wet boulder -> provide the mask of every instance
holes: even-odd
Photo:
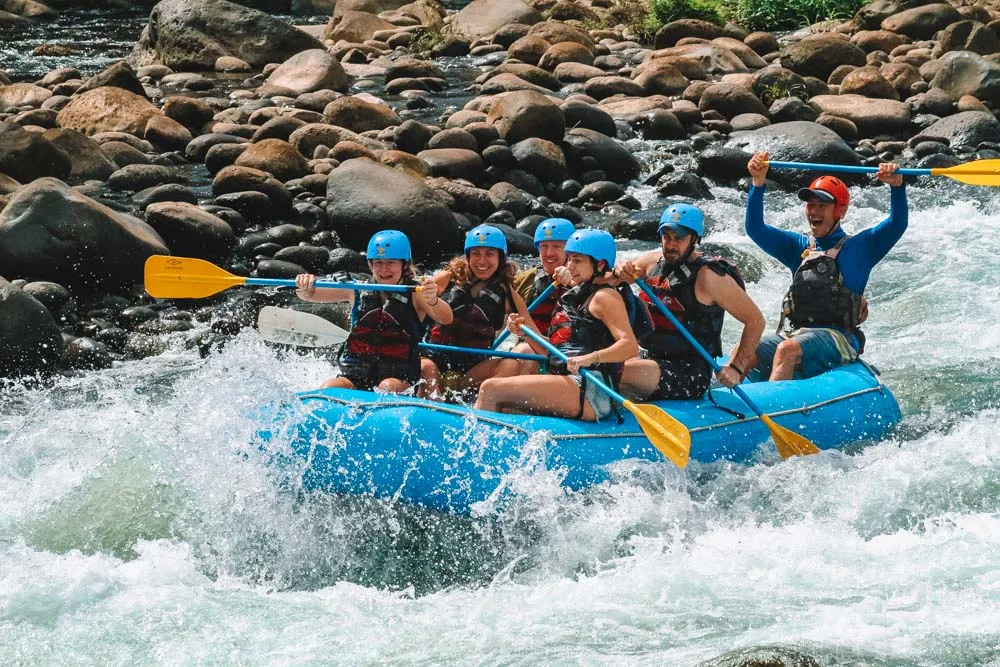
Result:
[[[60,330],[51,313],[38,301],[0,276],[0,376],[15,377],[56,368],[63,354],[64,344]]]
[[[169,246],[174,254],[214,260],[224,259],[233,249],[236,241],[232,228],[225,221],[193,204],[182,202],[158,202],[148,206],[144,214],[148,224],[156,230]]]
[[[251,191],[260,192],[268,196],[276,212],[282,214],[290,210],[292,203],[292,196],[282,182],[273,177],[270,173],[262,170],[243,166],[231,165],[223,168],[214,176],[212,183],[212,191],[214,196],[238,192]]]
[[[964,147],[973,148],[984,142],[996,142],[1000,134],[1000,122],[990,113],[982,111],[964,111],[942,119],[929,126],[920,133],[925,136],[946,139],[952,147]]]
[[[145,98],[117,87],[101,87],[71,98],[70,102],[60,110],[57,116],[57,122],[60,127],[77,130],[88,135],[104,132],[123,132],[139,137],[144,135],[147,122],[152,116],[160,114],[159,110]]]
[[[724,144],[724,148],[742,151],[748,157],[755,152],[769,150],[771,160],[782,161],[852,165],[860,165],[860,158],[850,146],[836,133],[813,122],[794,121],[774,124],[731,138]],[[707,161],[700,163],[705,175],[724,181],[732,178],[733,154],[729,153],[714,164]],[[779,182],[797,182],[810,180],[815,176],[808,172],[799,172],[795,170],[771,170],[767,176]],[[742,168],[745,174],[745,161]]]
[[[436,192],[422,181],[401,171],[366,160],[346,161],[329,173],[327,185],[327,213],[331,223],[344,245],[355,248],[363,248],[372,234],[383,229],[397,229],[409,235],[415,254],[421,257],[438,257],[461,247],[461,237],[451,212]]]
[[[170,253],[163,239],[145,222],[133,216],[116,211],[72,189],[61,181],[51,178],[42,178],[21,187],[11,196],[8,205],[0,214],[0,264],[6,277],[53,281],[71,288],[95,289],[99,287],[129,285],[141,282],[143,264],[149,255]]]
[[[130,63],[136,67],[158,63],[179,71],[213,70],[218,57],[233,56],[257,67],[274,62],[283,62],[297,53],[311,49],[322,49],[323,45],[316,38],[284,21],[257,10],[223,0],[162,0],[151,11],[148,23],[129,57]]]
[[[964,95],[972,95],[978,99],[991,105],[995,108],[1000,104],[1000,64],[972,52],[951,52],[945,54],[939,59],[940,67],[931,82],[932,89],[936,88],[941,90],[955,101]]]
[[[599,132],[583,128],[575,128],[567,131],[561,145],[570,169],[576,176],[591,170],[587,165],[596,163],[609,179],[617,183],[626,184],[640,174],[640,164],[637,158],[627,149],[613,139]]]
[[[49,176],[64,179],[68,177],[72,168],[72,160],[64,150],[44,137],[40,133],[27,131],[14,124],[0,123],[0,171],[19,182],[28,182],[40,177]]]
[[[117,164],[107,157],[101,150],[100,144],[78,131],[64,128],[47,129],[41,136],[61,149],[69,156],[71,168],[68,177],[76,179],[85,180],[90,179],[107,180],[113,172],[119,168]]]

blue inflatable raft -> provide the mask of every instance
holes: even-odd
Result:
[[[563,485],[576,490],[608,479],[608,465],[629,458],[668,462],[649,442],[631,414],[623,410],[624,423],[611,419],[598,423],[552,417],[500,414],[410,397],[340,389],[329,389],[298,394],[302,404],[285,411],[272,430],[261,433],[266,451],[303,489],[385,498],[450,513],[468,514],[475,504],[503,494],[506,473],[525,467],[527,458],[563,473]],[[808,380],[743,385],[750,398],[781,425],[803,435],[823,449],[883,438],[902,418],[894,395],[861,363],[853,363]],[[770,437],[767,429],[736,395],[720,387],[700,401],[666,401],[656,403],[690,429],[692,440],[691,459],[704,462],[722,459],[744,462],[752,460]]]

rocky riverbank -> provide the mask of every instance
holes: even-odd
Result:
[[[17,72],[0,73],[0,276],[0,374],[10,376],[45,369],[96,368],[161,352],[167,336],[182,336],[205,351],[252,323],[261,304],[287,302],[288,296],[236,290],[200,302],[155,302],[142,294],[141,266],[149,254],[166,253],[206,258],[238,274],[272,277],[366,269],[361,250],[372,232],[389,226],[409,233],[422,262],[434,263],[460,250],[464,231],[483,221],[502,226],[515,253],[530,254],[533,228],[543,217],[562,216],[578,222],[593,211],[618,235],[652,240],[656,228],[629,189],[640,183],[655,186],[663,198],[711,199],[710,186],[739,186],[749,152],[766,148],[779,160],[855,164],[894,160],[921,167],[949,166],[973,159],[1000,157],[1000,126],[993,112],[1000,102],[1000,11],[991,6],[877,0],[843,23],[818,26],[784,37],[687,19],[666,24],[645,44],[617,19],[622,6],[611,1],[477,0],[455,12],[429,0],[340,0],[326,25],[296,27],[256,9],[219,0],[165,0],[154,6],[129,58],[87,78],[75,67],[56,68],[37,81],[19,81]],[[0,22],[45,21],[48,14],[37,3],[6,2]],[[624,140],[660,141],[669,162],[642,165]],[[776,172],[774,187],[795,187],[808,173]],[[454,74],[456,66],[477,76],[471,83]]]

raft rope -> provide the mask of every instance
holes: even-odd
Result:
[[[454,415],[465,418],[470,415],[467,408],[455,408],[444,405],[430,404],[424,401],[396,401],[392,400],[363,403],[332,396],[322,393],[301,395],[300,399],[320,399],[368,410],[404,407],[417,407]],[[799,413],[805,417],[810,411],[873,392],[884,393],[884,386],[880,381],[877,386],[867,388],[798,408],[793,408],[768,413],[771,418]],[[570,434],[558,435],[550,433],[550,438],[554,441],[588,439],[598,435],[604,439],[645,437],[640,430],[632,433]],[[736,419],[709,425],[691,428],[689,432],[694,433],[729,427],[759,420],[759,416],[744,416]],[[536,433],[538,429],[527,429],[505,421],[477,414],[473,416],[481,422],[515,430],[528,435]],[[730,411],[718,406],[724,413]]]

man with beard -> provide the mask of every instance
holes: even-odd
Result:
[[[764,223],[764,189],[768,167],[768,152],[758,152],[747,163],[753,183],[748,198],[745,220],[745,232],[760,247],[787,267],[793,273],[792,284],[785,297],[777,333],[764,337],[757,350],[759,365],[754,375],[761,379],[782,380],[809,378],[835,367],[854,361],[864,349],[864,337],[859,327],[867,317],[867,303],[863,294],[872,269],[882,260],[901,237],[908,226],[908,202],[903,180],[895,163],[880,163],[876,179],[890,186],[890,215],[880,224],[849,236],[839,224],[849,208],[850,198],[846,184],[833,176],[821,176],[797,193],[804,203],[810,235],[775,228]]]
[[[744,290],[742,278],[733,263],[720,257],[707,257],[696,249],[704,231],[704,216],[700,210],[687,204],[673,204],[663,212],[658,229],[662,249],[645,253],[633,262],[622,262],[614,273],[627,283],[643,277],[651,289],[702,346],[715,358],[722,354],[721,335],[724,317],[727,312],[743,324],[742,337],[730,360],[716,376],[727,388],[738,384],[755,363],[755,351],[766,323],[763,315]],[[649,358],[631,360],[625,363],[621,384],[622,392],[643,399],[656,400],[701,398],[710,386],[712,368],[658,309],[649,305],[653,331],[643,342]],[[639,298],[651,304],[644,292]]]

